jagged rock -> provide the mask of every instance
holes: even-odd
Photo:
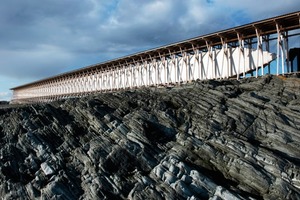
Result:
[[[175,87],[157,88],[143,88],[134,90],[92,95],[84,98],[70,99],[45,104],[23,105],[9,105],[5,102],[0,102],[0,181],[0,195],[2,199],[185,199],[193,200],[200,199],[218,200],[223,199],[300,199],[300,79],[296,77],[265,76],[258,78],[250,78],[239,80],[219,80],[199,81]]]
[[[45,175],[50,175],[54,174],[54,171],[51,166],[49,166],[47,162],[45,162],[41,164],[41,168]]]

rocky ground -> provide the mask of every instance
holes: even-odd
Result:
[[[0,196],[5,199],[175,199],[300,199],[300,79],[296,77],[285,77],[268,76],[257,79],[250,78],[239,81],[231,80],[196,82],[181,87],[159,88],[146,88],[132,91],[101,94],[78,99],[72,99],[46,104],[5,107],[0,108]]]

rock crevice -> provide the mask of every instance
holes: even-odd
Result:
[[[220,80],[196,82],[177,87],[157,88],[145,88],[128,91],[93,95],[78,99],[70,99],[44,104],[12,106],[6,105],[0,108],[0,196],[4,199],[131,199],[300,199],[300,82],[298,77],[287,77],[266,76],[239,80]]]

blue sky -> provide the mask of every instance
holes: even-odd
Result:
[[[50,76],[130,54],[136,52],[224,29],[283,14],[300,10],[299,0],[241,0],[133,0],[26,0],[2,0],[0,7],[0,100],[9,100],[11,96],[10,88]]]

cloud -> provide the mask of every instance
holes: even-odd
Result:
[[[201,35],[240,25],[254,21],[290,12],[300,10],[300,5],[298,0],[275,1],[271,0],[262,1],[244,0],[229,0],[225,2],[221,0],[154,0],[150,1],[132,0],[112,0],[108,1],[88,0],[21,0],[3,0],[0,7],[0,57],[1,75],[16,79],[21,84],[28,80],[34,81],[41,78],[99,62],[123,56],[140,51]],[[0,92],[5,89],[3,83],[0,87]]]
[[[6,75],[10,77],[22,78],[23,77],[36,78],[43,76],[48,76],[55,73],[60,72],[62,68],[66,67],[67,64],[75,58],[70,54],[61,49],[56,46],[46,45],[42,45],[38,47],[29,51],[24,49],[12,50],[0,50],[0,54],[6,59],[0,59],[0,66],[2,66],[1,73]]]
[[[12,92],[8,89],[13,87],[20,82],[17,81],[19,80],[15,78],[10,78],[6,76],[2,76],[0,73],[0,101],[3,100],[10,100],[12,95]],[[29,81],[29,79],[25,80],[28,81]]]
[[[0,101],[4,101],[2,100],[9,101],[11,99],[12,93],[10,92],[0,92]]]

